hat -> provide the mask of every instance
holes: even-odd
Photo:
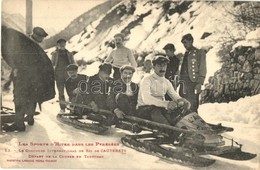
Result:
[[[169,43],[167,44],[163,47],[164,50],[169,49],[175,51],[175,46],[173,44]]]
[[[135,72],[135,68],[129,65],[124,65],[120,67],[120,73],[121,73],[125,70],[130,70],[134,73]]]
[[[153,64],[153,65],[161,63],[168,63],[170,61],[168,57],[161,55],[159,55],[155,57],[152,62]]]
[[[66,42],[66,40],[61,38],[62,39],[60,39],[56,42],[58,43]]]
[[[66,71],[68,71],[77,70],[78,68],[79,67],[75,64],[71,64],[66,67]]]
[[[34,27],[33,29],[33,33],[39,36],[45,37],[48,36],[48,35],[43,28],[39,27]]]
[[[193,38],[191,34],[190,33],[185,35],[182,37],[181,43],[182,42],[185,40],[192,41],[193,43]]]
[[[107,63],[103,63],[99,66],[99,70],[104,72],[110,74],[112,70],[112,65]]]
[[[124,40],[124,36],[126,36],[122,33],[118,33],[114,35],[114,39],[116,37],[121,37],[122,39],[123,40]]]

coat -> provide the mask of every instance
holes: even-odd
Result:
[[[2,40],[1,47],[2,55],[4,59],[11,68],[18,70],[15,79],[18,88],[14,90],[15,94],[14,95],[15,101],[23,102],[24,101],[31,101],[36,102],[40,104],[46,101],[51,99],[55,97],[54,82],[54,71],[50,60],[44,50],[35,42],[25,35],[13,29],[2,26]]]
[[[59,56],[58,58],[59,53],[58,50],[56,50],[51,54],[52,56],[51,60],[54,67],[55,69],[58,63],[58,60]],[[71,53],[66,49],[67,56],[68,58],[69,64],[74,64],[75,63],[72,53]]]
[[[190,53],[186,54],[188,59],[188,64],[186,65],[185,66],[183,62],[181,68],[186,67],[188,67],[188,76],[191,81],[195,83],[203,85],[203,83],[204,83],[207,71],[206,66],[206,55],[204,50],[198,49],[194,47],[188,52]],[[181,74],[182,76],[182,73]]]

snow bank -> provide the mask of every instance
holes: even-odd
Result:
[[[260,100],[260,94],[255,96],[242,98],[235,102],[225,103],[209,103],[201,105],[199,109],[199,113],[205,120],[209,122],[214,121],[219,122],[224,121],[254,125],[260,126],[260,116],[259,118],[260,112],[260,104],[259,106]]]

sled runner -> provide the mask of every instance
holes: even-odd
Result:
[[[137,133],[133,135],[127,135],[121,138],[121,142],[126,146],[134,149],[138,151],[153,155],[168,161],[191,166],[204,167],[208,166],[214,163],[214,159],[203,157],[203,155],[212,155],[228,159],[237,160],[247,160],[252,159],[257,156],[254,154],[242,151],[242,145],[232,139],[224,138],[221,133],[233,131],[233,128],[223,126],[220,124],[216,125],[207,123],[196,113],[190,113],[181,117],[176,126],[172,126],[163,124],[133,116],[125,115],[125,119],[121,120],[115,118],[113,113],[106,110],[101,110],[97,113],[93,113],[90,107],[85,105],[79,104],[65,103],[68,105],[76,107],[85,108],[87,111],[80,115],[76,113],[70,114],[58,114],[57,117],[59,121],[90,132],[100,134],[105,133],[108,128],[112,125],[116,127],[131,131]],[[87,123],[83,121],[86,120],[91,121]]]

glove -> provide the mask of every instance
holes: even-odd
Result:
[[[173,101],[170,101],[167,106],[168,111],[169,110],[173,110],[177,108],[177,102]]]
[[[183,98],[181,98],[177,100],[177,103],[178,107],[187,107],[187,109],[190,109],[191,105],[189,101]]]
[[[93,100],[90,104],[91,107],[94,112],[98,112],[99,109],[97,105]]]
[[[119,119],[123,119],[125,114],[119,109],[117,107],[114,111],[114,112]]]
[[[195,92],[193,93],[197,94],[200,94],[202,92],[201,88],[201,84],[197,84],[195,87]]]

